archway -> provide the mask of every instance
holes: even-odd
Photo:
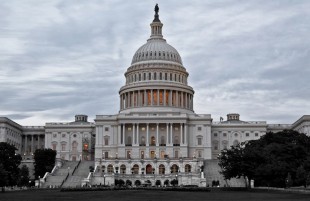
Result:
[[[132,169],[133,174],[139,174],[139,166],[136,164],[135,164]]]
[[[185,166],[185,172],[187,173],[191,172],[191,165],[187,164]]]
[[[126,166],[124,164],[120,166],[120,172],[121,174],[125,174],[126,172]]]
[[[114,172],[113,167],[111,164],[107,166],[107,172],[108,174],[112,174]]]
[[[149,163],[146,167],[146,174],[152,174],[153,170],[152,172],[152,167]]]
[[[178,167],[176,164],[173,164],[171,167],[171,173],[177,173],[179,168]]]
[[[162,163],[160,166],[159,164],[159,174],[165,174],[165,167]]]

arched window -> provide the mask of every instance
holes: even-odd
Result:
[[[109,165],[108,165],[107,169],[107,173],[110,174],[112,174],[114,172],[113,167],[111,164]]]
[[[160,72],[159,76],[159,80],[162,80],[162,73]]]
[[[135,174],[139,174],[139,166],[136,164],[135,164],[132,169],[132,173]]]
[[[77,148],[78,144],[75,140],[72,144],[72,152],[77,152]]]
[[[157,80],[156,76],[156,72],[154,72],[154,80]]]
[[[146,167],[146,174],[152,174],[153,172],[153,170],[151,169],[153,169],[151,165],[149,163]]]
[[[141,138],[141,143],[140,141],[141,146],[145,146],[145,137],[143,135]]]
[[[160,166],[159,164],[159,174],[165,174],[165,167],[162,163]]]
[[[179,169],[177,165],[175,164],[174,163],[171,167],[171,173],[177,173]]]
[[[126,166],[124,164],[120,166],[120,172],[121,174],[125,174],[126,172]]]
[[[187,173],[191,172],[191,165],[187,164],[185,166],[185,172]]]

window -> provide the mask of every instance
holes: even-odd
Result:
[[[187,164],[185,166],[185,172],[187,173],[191,172],[191,165]]]
[[[200,137],[198,138],[197,139],[197,143],[198,145],[202,145],[202,138]]]
[[[72,136],[75,138],[78,136],[75,134]]]
[[[200,127],[198,127],[197,130],[200,131],[203,129]]]
[[[111,164],[109,166],[108,164],[107,170],[108,174],[112,174],[114,172],[113,167]]]
[[[201,158],[202,156],[202,151],[199,150],[198,153],[198,158]]]
[[[57,136],[57,134],[53,134],[53,138],[56,138]]]
[[[56,144],[52,144],[52,149],[55,150],[56,150],[57,144],[55,143]]]
[[[104,145],[109,145],[109,139],[110,138],[106,137],[104,139]]]
[[[109,131],[109,127],[105,127],[105,130],[106,132]]]
[[[238,133],[235,133],[234,136],[237,137],[238,137]]]
[[[159,174],[165,174],[165,167],[162,163],[160,166],[159,164]]]
[[[66,134],[62,134],[62,138],[65,138],[66,136]]]
[[[104,158],[108,159],[109,156],[109,152],[105,151],[107,152],[104,152]]]
[[[120,169],[120,173],[123,174],[127,173],[126,172],[126,167],[123,163],[123,165],[121,165]]]
[[[258,133],[255,133],[255,137],[258,137]]]
[[[246,133],[246,137],[249,137],[249,133]]]
[[[86,151],[88,151],[88,144],[84,144],[83,146],[83,150]]]
[[[176,150],[174,155],[176,155],[173,157],[178,158],[179,158],[179,152],[177,151]]]
[[[144,159],[144,151],[141,151],[141,159]]]
[[[62,145],[62,151],[65,151],[66,149],[66,144],[64,142]]]
[[[218,136],[217,133],[214,133],[213,136],[216,137]]]
[[[227,133],[223,133],[223,137],[227,137]]]

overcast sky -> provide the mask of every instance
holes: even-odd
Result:
[[[199,114],[210,114],[215,121],[219,121],[220,116],[225,117],[227,113],[239,113],[242,120],[254,121],[261,120],[271,123],[293,123],[304,114],[310,114],[310,0],[304,0],[187,0],[151,0],[145,1],[135,0],[24,0],[0,1],[0,116],[6,116],[22,125],[43,125],[47,122],[74,121],[74,114],[87,114],[92,122],[96,114],[117,114],[119,110],[119,100],[118,91],[125,83],[124,73],[130,65],[132,57],[137,49],[144,44],[150,35],[150,24],[153,19],[155,3],[159,4],[159,16],[164,25],[163,34],[168,43],[177,49],[189,74],[189,85],[194,88],[194,111]]]

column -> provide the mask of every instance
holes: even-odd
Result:
[[[38,143],[37,144],[37,148],[40,149],[40,135],[37,135]]]
[[[140,107],[141,105],[141,94],[139,89],[138,93],[137,106]]]
[[[169,106],[170,106],[174,105],[172,103],[172,98],[173,94],[171,89],[170,91],[169,102]]]
[[[184,94],[185,93],[181,92],[181,107],[184,108]]]
[[[27,154],[27,135],[25,135],[25,139],[24,152],[25,153]]]
[[[33,140],[33,135],[31,135],[31,152],[33,155],[33,147],[34,149],[33,145],[34,141]]]
[[[166,89],[164,89],[164,91],[163,98],[164,96],[163,101],[163,105],[166,106]]]
[[[138,146],[140,144],[139,139],[140,141],[139,132],[139,124],[137,124],[137,139],[136,137],[137,141],[136,139]]]
[[[185,137],[184,142],[186,144],[188,144],[188,142],[187,138],[188,140],[187,135],[187,124],[184,124],[184,139]]]
[[[180,139],[180,144],[184,144],[183,139],[183,123],[180,123],[180,136],[181,134]]]
[[[188,108],[188,96],[186,92],[185,94],[186,98],[185,99],[185,107]]]
[[[149,146],[149,123],[147,123],[147,135],[146,142],[146,146]]]
[[[173,123],[171,123],[170,126],[170,144],[173,145],[172,137],[173,135]]]
[[[135,91],[129,93],[132,93],[131,100],[131,106],[129,107],[134,107],[134,94],[135,96],[134,92]]]
[[[122,95],[120,95],[120,110],[122,110]]]
[[[156,145],[157,147],[159,145],[158,141],[159,142],[158,140],[159,136],[159,125],[157,122],[156,133]]]
[[[121,130],[121,126],[119,123],[118,128],[118,145],[121,145],[122,143]],[[96,141],[96,143],[97,143],[97,142]]]
[[[123,124],[123,128],[122,139],[122,144],[125,145],[125,124]]]
[[[179,94],[177,90],[176,93],[176,98],[175,96],[176,101],[175,102],[177,107],[179,107]]]
[[[166,145],[170,144],[168,143],[169,141],[169,123],[167,123],[166,126],[167,135],[166,136]]]
[[[159,100],[159,94],[160,90],[158,88],[157,90],[157,105],[159,106],[160,105]]]
[[[151,89],[151,106],[153,106],[153,89]]]
[[[145,89],[144,91],[144,106],[148,105],[147,104],[147,94]]]
[[[136,144],[135,131],[135,124],[132,124],[132,137],[133,135],[132,139],[132,143],[133,145]]]

